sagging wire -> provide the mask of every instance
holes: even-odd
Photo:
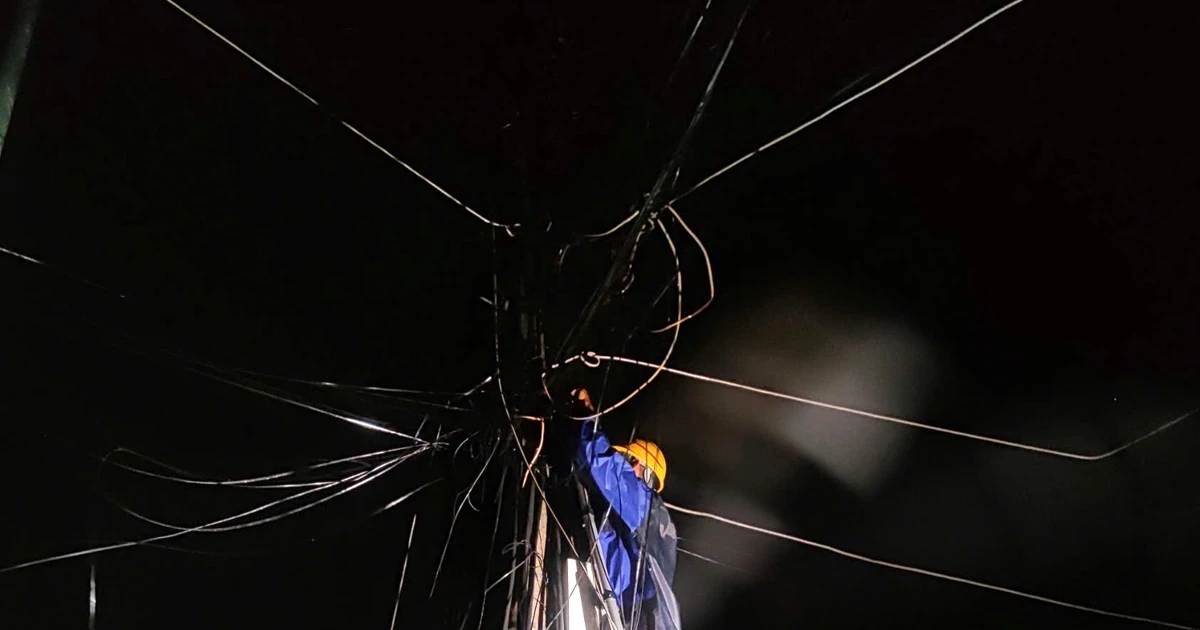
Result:
[[[453,460],[457,458],[462,448],[468,444],[471,439],[478,435],[481,431],[477,431],[472,433],[460,442],[453,452],[451,459]]]
[[[46,266],[45,262],[6,248],[0,246],[0,252],[24,261],[41,266]]]
[[[243,523],[219,526],[184,527],[158,521],[145,516],[118,504],[123,511],[139,519],[166,529],[180,531],[206,533],[217,533],[261,526],[308,510],[357,488],[366,483],[382,476],[416,454],[416,453],[399,458],[395,458],[366,471],[359,472],[335,482],[326,482],[314,490],[328,489],[350,482],[358,482],[331,494],[282,513]]]
[[[714,275],[710,257],[702,241],[686,223],[679,214],[671,205],[667,203],[666,208],[685,230],[699,248],[704,258],[709,286],[709,297],[701,306],[686,316],[681,317],[666,326],[650,331],[654,333],[660,333],[680,325],[684,322],[698,315],[710,305],[715,298],[715,286]]]
[[[371,430],[384,432],[422,442],[420,438],[392,430],[366,418],[357,417],[326,406],[318,406],[274,392],[269,392],[265,387],[249,385],[245,382],[222,378],[195,367],[201,366],[215,372],[253,374],[273,379],[344,389],[356,389],[372,393],[403,392],[446,395],[450,397],[468,397],[493,380],[494,376],[489,376],[473,387],[463,392],[437,392],[385,387],[348,385],[323,381],[308,381],[251,371],[224,367],[205,362],[175,351],[159,348],[155,351],[192,365],[183,367],[207,377],[262,395],[336,418]],[[470,410],[450,405],[448,400],[444,405],[427,401],[409,401],[414,403],[432,406],[448,410],[465,411]],[[0,248],[0,252],[44,266],[44,262],[8,249]],[[87,279],[68,274],[77,281],[109,291],[105,288]],[[130,340],[137,340],[134,336],[116,331],[110,332]],[[134,352],[145,355],[147,353],[135,349]],[[113,293],[119,297],[124,298],[121,294]]]
[[[355,394],[361,397],[369,397],[373,400],[378,399],[381,405],[414,414],[420,413],[410,408],[411,406],[433,408],[446,411],[461,412],[469,412],[474,410],[470,408],[454,405],[447,402],[439,402],[405,397],[394,394],[359,390]]]
[[[704,20],[710,7],[712,0],[706,0],[704,6],[679,55],[674,65],[666,83],[668,87],[672,84],[674,79],[683,60],[687,55],[693,43],[694,39]]]
[[[131,472],[179,483],[241,487],[258,489],[317,488],[329,487],[322,482],[267,484],[261,482],[298,474],[305,471],[411,449],[417,447],[409,446],[335,460],[292,471],[250,479],[208,480],[171,476],[153,472],[122,463],[113,464]],[[375,430],[411,439],[423,445],[431,445],[424,440],[382,427],[368,420],[350,416],[313,405],[256,387],[222,378],[202,371],[193,369],[202,375],[278,400]],[[101,459],[101,467],[110,460],[111,456],[123,451],[128,452],[170,470],[184,474],[188,473],[157,461],[129,449],[116,449]],[[43,262],[4,248],[3,253],[44,266]],[[120,508],[136,517],[165,526],[126,507],[118,504]],[[490,377],[460,395],[469,395],[490,381]],[[222,371],[220,367],[206,364],[184,356],[185,360],[203,365],[217,371]],[[75,278],[87,284],[103,288],[84,278]],[[183,356],[173,352],[163,351],[177,357]],[[390,388],[369,388],[383,391]],[[431,446],[441,446],[436,440]]]
[[[372,518],[404,502],[419,492],[432,485],[443,480],[439,478],[425,483],[417,487],[405,494],[391,501],[371,514]]]
[[[303,487],[303,485],[319,485],[328,481],[315,481],[294,485],[258,485],[263,483],[298,475],[305,472],[392,454],[415,449],[426,449],[425,445],[411,445],[376,451],[317,463],[291,470],[248,478],[214,479],[202,479],[190,473],[157,461],[131,449],[119,447],[112,450],[101,459],[101,467],[109,465],[144,476],[183,484],[258,489],[276,489],[290,487]],[[185,477],[152,472],[131,465],[113,461],[113,456],[120,453],[128,453],[178,473],[190,475]]]
[[[675,325],[669,327],[674,333],[670,344],[662,360],[658,365],[658,369],[643,383],[616,403],[585,416],[567,416],[577,420],[583,420],[596,419],[622,406],[639,394],[655,380],[663,370],[672,355],[678,341],[680,332],[680,326]],[[667,242],[675,262],[676,269],[677,307],[676,322],[683,320],[683,303],[682,272],[677,250],[668,230],[661,220],[656,220],[657,224]],[[569,359],[561,364],[553,364],[541,377],[543,392],[552,401],[546,381],[546,375],[561,365],[566,365],[583,354]],[[599,367],[599,362],[592,363],[585,359],[583,363],[589,367]]]
[[[545,423],[544,421],[539,424],[539,440],[534,452],[531,462],[535,463],[538,461],[544,445],[545,433]],[[521,488],[525,487],[529,475],[532,471],[532,467],[522,476]]]
[[[756,554],[752,553],[748,553],[740,549],[729,548],[727,545],[723,545],[718,541],[705,540],[700,538],[696,538],[677,536],[677,548],[687,545],[691,555],[701,555],[693,550],[698,546],[710,549],[720,549],[723,555],[728,554],[742,561],[748,560],[752,561],[756,558]],[[729,564],[725,564],[730,568],[736,569],[748,574],[752,571]]]
[[[459,625],[459,630],[463,630],[466,626],[465,624],[470,617],[470,610],[472,604],[468,603],[467,608],[462,614],[462,618]]]
[[[495,587],[525,565],[531,559],[536,560],[538,557],[527,541],[518,541],[505,546],[501,553],[515,553],[517,548],[523,546],[527,548],[525,558],[519,563],[514,565],[507,572],[487,586],[484,591],[485,595]]]
[[[668,508],[678,513],[705,518],[736,527],[830,552],[854,560],[888,568],[966,585],[1062,607],[1099,615],[1182,630],[1199,630],[1195,627],[1145,617],[1126,614],[1059,600],[1031,593],[903,564],[876,559],[832,546],[750,524],[707,512],[686,508],[669,503],[664,503]]]
[[[721,57],[706,86],[703,94],[689,122],[682,135],[674,153],[666,165],[657,183],[658,187],[665,182],[665,178],[674,171],[677,179],[682,154],[699,124],[714,93],[717,81],[728,59],[738,35],[750,8],[751,3],[747,2],[727,42]],[[656,189],[651,191],[649,198],[650,203],[655,202],[660,191]]]
[[[329,483],[324,487],[330,487],[363,477],[362,483],[344,489],[325,497],[278,515],[232,526],[194,530],[204,533],[216,533],[258,526],[273,522],[309,509],[343,494],[347,493],[374,479],[381,477],[404,461],[405,457],[381,465],[374,470],[356,474],[340,481]],[[441,481],[441,478],[431,480],[419,485],[374,511],[370,516],[372,518],[406,501],[425,489]],[[169,529],[177,529],[177,527],[150,519],[119,505],[127,513],[147,522]]]
[[[236,373],[270,380],[311,386],[326,389],[357,392],[387,400],[392,400],[456,411],[470,411],[470,409],[450,405],[450,400],[468,397],[492,380],[493,376],[489,376],[476,386],[462,391],[441,391],[379,386],[358,385],[319,380],[295,378],[248,369],[225,367],[201,361],[176,353],[172,353],[187,361],[202,365],[210,369],[228,374]],[[432,396],[448,399],[445,403],[410,398],[396,394]]]
[[[996,17],[1023,2],[1025,0],[1012,0],[1012,1],[990,13],[934,48],[897,70],[797,127],[779,136],[704,178],[687,190],[674,198],[668,203],[675,203],[713,180],[766,150],[784,141],[885,84],[923,62]]]
[[[324,489],[359,479],[365,476],[377,477],[385,474],[400,464],[431,448],[418,446],[416,451],[391,460],[380,465],[373,469],[359,472],[336,481],[324,482],[313,482],[319,489]],[[247,523],[217,528],[206,528],[196,531],[211,533],[241,529],[266,524],[306,510],[348,491],[346,490],[278,515]],[[129,515],[144,521],[164,528],[177,530],[185,528],[158,521],[141,514],[110,498],[108,499]],[[419,486],[372,513],[373,517],[401,503],[422,490],[441,480],[435,479]]]
[[[672,284],[676,284],[679,289],[676,277],[667,281],[651,302],[644,317],[648,318],[651,312],[658,304],[671,288]],[[598,400],[600,404],[603,404],[613,364],[611,362],[605,369]],[[627,347],[638,329],[645,327],[645,320],[630,334],[626,337],[623,347]],[[589,411],[595,411],[595,407],[589,399],[584,401]],[[595,418],[595,425],[598,431],[601,427],[602,418]],[[678,274],[682,266],[676,256],[676,271]],[[543,383],[543,391],[549,399],[548,391]],[[635,420],[634,430],[636,433],[637,425]],[[549,365],[543,368],[549,372]],[[681,291],[678,297],[682,299]]]
[[[322,387],[381,393],[419,394],[424,395],[448,397],[465,397],[473,394],[494,379],[496,375],[490,375],[474,386],[464,391],[456,392],[422,390],[377,386],[369,386],[346,384],[324,381],[308,381],[300,379],[289,379],[285,377],[269,375],[262,375],[282,380],[289,380],[293,382],[310,384]]]
[[[381,395],[392,394],[406,394],[435,396],[450,399],[465,398],[471,396],[492,381],[496,375],[490,375],[472,387],[462,391],[445,391],[351,384],[321,380],[296,378],[262,371],[226,366],[198,359],[181,352],[160,347],[154,351],[173,357],[179,361],[229,375],[238,374],[271,380],[306,385],[328,389],[358,391]],[[118,331],[109,331],[130,341],[140,341],[136,336]],[[437,403],[413,400],[412,402],[438,406]],[[403,397],[399,400],[411,400]]]
[[[476,512],[481,512],[480,508],[475,505],[472,499],[474,487],[474,484],[465,491],[466,492],[459,494],[470,508]],[[485,462],[484,467],[485,469],[490,463],[491,457]]]
[[[235,553],[210,551],[157,543],[145,543],[144,546],[184,553],[214,557],[235,558],[263,556],[278,552],[280,550],[264,551],[260,548],[257,552],[243,552]],[[372,518],[402,503],[423,490],[443,480],[442,478],[437,478],[420,485],[372,512],[368,518]],[[316,537],[310,540],[315,541]]]
[[[905,419],[801,397],[727,380],[629,358],[597,354],[593,352],[587,352],[552,366],[552,370],[578,360],[589,367],[597,367],[603,362],[616,362],[635,365],[692,379],[777,398],[928,431],[936,432],[1006,447],[1063,458],[1082,461],[1100,461],[1120,453],[1178,424],[1200,412],[1200,408],[1190,410],[1162,424],[1150,431],[1107,451],[1097,454],[1086,454],[1054,449],[955,430]]]
[[[519,227],[519,224],[503,224],[490,219],[471,208],[424,175],[347,122],[333,115],[334,120],[369,144],[397,164],[404,168],[438,192],[480,221],[492,227],[504,229],[509,236],[513,236],[513,229]],[[321,108],[321,104],[314,98],[286,79],[225,36],[172,0],[163,0],[169,5],[216,37],[316,107]]]
[[[679,547],[677,547],[677,551],[684,554],[712,564],[726,568],[735,571],[743,573],[750,573],[744,569],[725,563],[719,561],[707,556]]]
[[[331,410],[317,405],[304,402],[269,390],[264,386],[256,386],[208,372],[192,366],[184,366],[184,368],[211,379],[240,388],[246,391],[257,394],[304,409],[318,413],[373,431],[387,434],[418,442],[426,442],[421,439],[379,424],[371,419]]]
[[[615,226],[603,232],[595,233],[585,233],[577,235],[576,239],[563,245],[559,250],[554,259],[555,273],[560,274],[567,254],[570,249],[577,244],[579,239],[590,239],[594,240],[603,238],[616,233],[624,226],[638,217],[639,211],[635,209],[623,220]],[[487,299],[481,297],[486,303]]]
[[[427,443],[427,441],[390,428],[370,419],[320,405],[303,401],[298,398],[285,395],[264,385],[219,374],[212,372],[227,372],[225,369],[205,363],[170,350],[157,349],[153,351],[172,357],[180,367],[199,375],[246,391],[343,421],[369,430],[404,438],[419,443]],[[152,356],[151,351],[125,347],[116,342],[108,342],[113,346],[144,356]],[[128,340],[137,338],[123,333],[116,333]]]
[[[154,543],[182,536],[189,533],[196,532],[248,517],[319,491],[325,487],[317,487],[304,490],[280,499],[266,503],[242,512],[194,527],[142,539],[94,547],[37,559],[0,568],[0,574],[68,559]],[[338,494],[351,491],[378,477],[378,475],[359,480]],[[332,495],[319,500],[323,502],[338,495]]]
[[[583,234],[582,236],[593,239],[606,237],[615,233],[630,222],[637,218],[640,212],[635,210],[623,220],[613,227],[603,232],[597,233],[591,233]]]
[[[4,247],[0,246],[0,253],[8,255],[17,259],[49,269],[66,276],[77,282],[86,285],[122,299],[127,298],[124,294],[114,291],[87,278],[70,272],[50,264],[38,259]]]
[[[282,402],[318,413],[374,431],[385,433],[422,443],[426,442],[416,436],[397,431],[370,419],[324,405],[306,402],[293,395],[286,395],[275,389],[243,377],[239,378],[233,375],[245,371],[223,367],[204,362],[175,351],[157,348],[152,351],[169,356],[182,368],[204,377]],[[475,387],[459,396],[468,396],[491,380],[491,376]],[[123,348],[129,351],[145,356],[151,355],[150,351],[133,348]],[[123,333],[116,333],[127,340],[133,340],[137,337]],[[112,343],[118,348],[120,344]]]
[[[391,630],[395,630],[395,625],[402,591],[405,579],[407,566],[410,555],[412,542],[415,531],[415,527],[418,515],[414,514],[406,547],[395,601],[390,626]]]
[[[107,500],[123,512],[142,521],[165,529],[179,531],[192,529],[185,526],[180,526],[156,520],[135,511],[110,497],[105,496]],[[245,527],[251,527],[269,522],[279,517],[290,515],[286,512],[282,515],[271,516],[247,523],[225,526],[203,527],[192,530],[198,533],[217,533],[236,530]],[[362,471],[351,475],[339,481],[323,482],[312,488],[316,490],[326,490],[341,483],[357,481],[372,472],[376,472],[390,464],[395,464],[398,460],[393,460],[368,471]],[[318,503],[314,502],[300,507],[301,511]]]
[[[377,516],[410,498],[427,487],[437,483],[441,479],[434,479],[414,488],[399,498],[393,500],[371,514],[372,517]],[[165,548],[171,551],[193,553],[201,553],[207,556],[214,556],[214,553],[195,550],[191,550],[191,548],[182,547],[158,544],[151,542],[142,541],[140,544],[151,547]],[[330,496],[305,506],[301,506],[300,510],[302,510],[310,508],[318,503],[322,503],[334,497]],[[261,522],[256,522],[252,523],[245,523],[241,525],[247,527],[251,527],[255,524],[264,524]],[[275,505],[280,505],[285,500],[289,500],[296,497],[283,498],[280,502],[276,502]],[[331,484],[326,484],[325,488],[337,485],[337,482],[331,482]],[[354,490],[357,485],[354,487],[347,488],[347,490],[339,493],[338,494]],[[373,476],[381,476],[389,470],[384,470],[378,474]],[[273,518],[275,520],[289,515],[285,514]],[[95,564],[95,558],[92,558],[92,564]],[[288,514],[294,514],[294,512],[299,510],[294,510]],[[350,477],[341,481],[349,481]],[[314,490],[322,490],[322,488],[314,488]],[[361,475],[351,475],[356,477]],[[211,532],[211,527],[207,532]],[[370,481],[370,479],[364,481]]]

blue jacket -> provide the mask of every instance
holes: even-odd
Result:
[[[629,621],[636,601],[654,601],[655,630],[678,628],[678,613],[671,588],[675,568],[677,539],[674,526],[660,497],[638,478],[632,467],[622,454],[614,450],[604,433],[596,430],[594,422],[588,420],[583,426],[577,460],[581,469],[590,480],[590,492],[604,500],[592,502],[599,523],[598,542],[612,587]],[[638,576],[640,555],[644,551],[648,556]]]

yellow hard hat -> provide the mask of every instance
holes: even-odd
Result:
[[[646,440],[638,439],[625,446],[616,446],[612,448],[628,457],[634,459],[646,466],[655,475],[657,486],[651,483],[651,487],[657,491],[661,491],[664,486],[667,472],[667,466],[665,456],[662,451],[655,443]]]

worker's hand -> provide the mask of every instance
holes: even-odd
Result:
[[[594,413],[595,409],[588,392],[585,388],[576,388],[571,391],[573,402],[583,405],[589,412]]]

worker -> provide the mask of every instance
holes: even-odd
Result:
[[[626,630],[680,630],[679,615],[672,589],[676,560],[677,537],[674,525],[660,496],[667,474],[666,459],[661,449],[654,443],[639,439],[624,446],[613,446],[594,421],[595,410],[587,390],[580,388],[572,392],[577,408],[589,412],[583,426],[577,458],[577,467],[588,490],[598,527],[598,546],[606,568],[612,592],[620,602]]]

